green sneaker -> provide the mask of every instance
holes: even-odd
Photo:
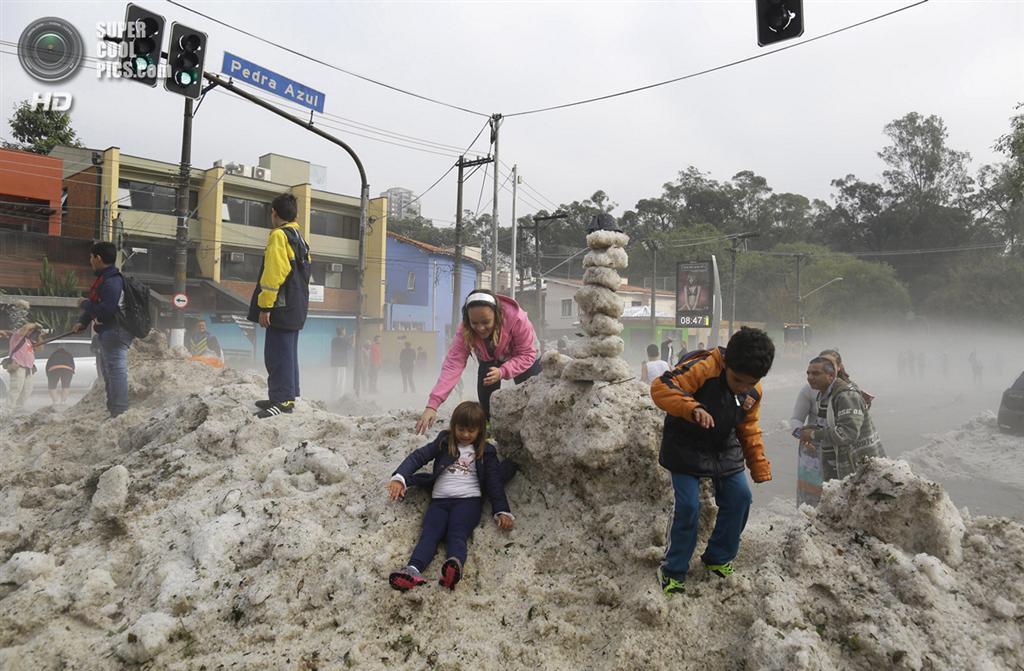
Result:
[[[684,592],[685,584],[683,580],[673,578],[664,574],[663,568],[659,566],[657,573],[659,584],[664,594],[671,595]]]
[[[733,575],[735,571],[730,562],[722,564],[704,564],[704,567],[709,571],[723,578]]]

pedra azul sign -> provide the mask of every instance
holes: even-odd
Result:
[[[325,94],[270,70],[225,51],[222,67],[222,73],[233,78],[257,87],[315,111],[324,113]]]

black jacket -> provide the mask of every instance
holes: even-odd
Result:
[[[441,431],[434,441],[414,451],[402,462],[392,475],[398,474],[404,478],[407,486],[420,486],[430,489],[442,472],[457,460],[448,451],[448,431]],[[492,513],[511,512],[506,496],[496,448],[490,443],[486,443],[483,457],[474,461],[482,494],[491,500]],[[419,469],[431,461],[434,461],[431,473],[415,473]]]

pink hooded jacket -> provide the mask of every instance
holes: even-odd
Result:
[[[496,348],[496,358],[500,363],[501,379],[511,379],[529,369],[538,357],[535,345],[535,332],[526,312],[512,299],[498,294],[497,298],[501,305],[503,322],[498,344]],[[439,378],[429,396],[427,407],[435,410],[445,401],[463,373],[470,353],[463,338],[463,327],[460,323],[442,365]],[[479,360],[488,360],[489,355],[482,339],[474,335],[474,350]]]

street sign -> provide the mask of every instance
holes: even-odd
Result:
[[[172,301],[173,304],[176,308],[183,309],[188,305],[189,300],[186,294],[178,293],[173,296]]]
[[[310,109],[320,112],[324,112],[325,94],[225,51],[222,67],[223,74],[274,94]]]
[[[715,292],[711,262],[701,262],[677,263],[676,325],[682,327],[710,328],[712,324]]]

